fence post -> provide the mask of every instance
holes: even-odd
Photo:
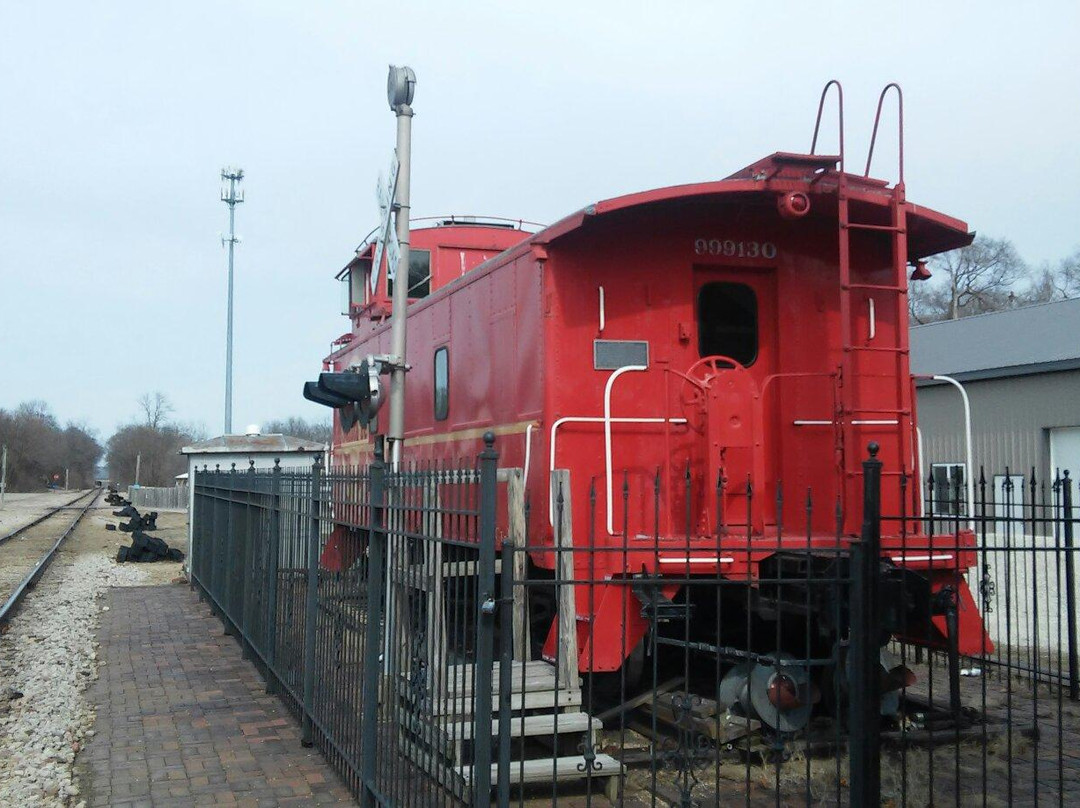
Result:
[[[271,490],[266,590],[267,594],[266,618],[267,622],[266,635],[264,639],[266,647],[266,693],[275,693],[275,677],[277,633],[277,607],[280,541],[281,474],[280,459],[275,457],[271,480]]]
[[[225,616],[224,623],[224,633],[228,635],[235,635],[236,631],[234,627],[235,605],[235,589],[234,574],[235,554],[234,517],[235,477],[236,468],[234,462],[226,476],[228,483],[228,495],[225,501],[225,545],[223,607]]]
[[[1063,529],[1066,552],[1065,563],[1068,645],[1069,685],[1070,699],[1074,701],[1080,699],[1080,665],[1078,661],[1075,572],[1072,492],[1071,488],[1072,482],[1066,469],[1063,478],[1063,486],[1062,499],[1065,519]]]
[[[513,663],[516,654],[515,641],[516,621],[519,615],[518,604],[513,596],[516,570],[517,554],[525,555],[524,544],[519,548],[508,542],[504,542],[501,557],[500,584],[499,588],[500,600],[499,618],[500,622],[498,730],[498,762],[497,805],[510,806],[510,783],[512,703],[511,699]],[[521,665],[526,665],[527,655],[521,657]]]
[[[881,566],[880,555],[880,500],[882,463],[877,458],[879,447],[875,441],[867,445],[870,457],[863,461],[863,520],[860,541],[851,545],[851,606],[849,632],[849,729],[851,805],[857,808],[880,807],[880,691],[879,675],[880,607],[879,603]]]
[[[491,777],[492,677],[496,605],[495,576],[495,534],[497,454],[494,448],[495,435],[489,430],[483,437],[485,446],[480,456],[479,566],[474,697],[474,760],[472,781],[474,805],[478,808],[489,808],[491,801]]]
[[[386,538],[385,527],[385,484],[384,437],[378,434],[375,438],[374,461],[370,467],[370,491],[367,578],[367,614],[365,622],[363,667],[361,672],[362,692],[361,719],[360,801],[363,808],[371,808],[376,802],[373,797],[376,782],[378,734],[378,683],[381,667],[379,656],[382,645],[382,631],[384,599],[385,553]]]
[[[303,681],[303,704],[301,738],[301,744],[306,747],[313,746],[313,721],[315,678],[316,626],[318,614],[318,588],[320,537],[320,498],[322,463],[322,455],[315,458],[311,474],[310,516],[308,538],[306,603],[305,614]]]

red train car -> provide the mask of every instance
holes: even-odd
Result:
[[[859,535],[862,461],[872,440],[884,465],[883,513],[913,513],[911,500],[901,503],[900,476],[914,477],[908,497],[918,497],[916,414],[908,360],[908,280],[928,256],[967,245],[973,238],[965,222],[907,201],[902,180],[896,184],[846,172],[842,155],[774,153],[720,180],[646,191],[594,203],[535,233],[509,222],[445,220],[412,231],[405,457],[436,458],[474,455],[488,429],[497,434],[501,465],[524,467],[532,509],[530,543],[550,544],[554,532],[549,471],[570,468],[572,502],[588,503],[590,480],[598,483],[595,514],[580,506],[573,509],[573,541],[621,551],[594,555],[591,577],[694,574],[752,580],[786,540],[805,548],[806,535],[789,538],[780,530],[776,486],[830,505],[812,509],[810,542],[835,547],[839,511],[843,537]],[[898,532],[882,537],[883,553],[892,568],[919,574],[934,592],[948,585],[960,592],[959,649],[974,654],[989,640],[963,576],[976,558],[950,535],[946,543]],[[323,365],[339,371],[390,348],[390,291],[383,267],[373,272],[370,244],[338,275],[350,284],[352,329]],[[579,620],[593,626],[580,637],[582,671],[615,671],[648,629],[639,604],[628,605],[619,587],[600,585],[588,599],[578,594]],[[358,426],[345,432],[336,420],[333,454],[336,463],[365,463],[372,450],[372,434]],[[945,619],[934,616],[930,643],[945,643]],[[538,568],[552,567],[551,553],[536,553]],[[626,642],[605,642],[626,627]]]

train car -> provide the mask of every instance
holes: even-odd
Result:
[[[480,451],[485,431],[497,435],[500,465],[522,467],[531,504],[530,545],[551,546],[556,520],[549,484],[550,471],[569,468],[575,546],[617,550],[590,555],[590,578],[718,576],[751,582],[784,563],[784,546],[830,548],[859,534],[865,450],[872,441],[883,464],[882,512],[917,514],[920,487],[915,405],[908,353],[908,280],[926,277],[925,258],[969,244],[974,236],[963,221],[908,201],[902,177],[894,183],[846,171],[843,153],[825,154],[775,152],[719,180],[649,190],[593,203],[534,233],[514,222],[446,219],[413,230],[408,333],[405,458],[465,457]],[[932,539],[915,522],[882,536],[883,559],[892,573],[924,586],[928,595],[949,588],[959,599],[956,645],[963,654],[991,647],[964,575],[976,564],[972,534]],[[384,267],[372,267],[374,246],[366,243],[340,275],[350,290],[350,330],[323,363],[329,371],[356,367],[366,356],[390,353],[390,286]],[[618,671],[649,628],[640,603],[629,603],[621,586],[600,584],[578,600],[582,672]],[[356,465],[369,460],[380,424],[348,426],[335,419],[333,462]],[[810,490],[816,503],[805,530],[783,532],[776,491],[781,486],[799,500]],[[916,641],[945,646],[949,630],[943,615],[924,613]],[[533,552],[536,570],[552,569],[553,553]],[[547,632],[545,654],[551,656],[555,630]],[[595,509],[584,507],[595,484]]]

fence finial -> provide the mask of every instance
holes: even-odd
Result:
[[[279,470],[280,468],[280,458],[275,458],[274,460],[274,464],[275,470]]]
[[[870,441],[867,447],[869,454],[872,459],[876,459],[878,453],[880,449],[879,444],[875,441]]]
[[[483,441],[485,445],[485,449],[489,450],[493,448],[495,441],[495,435],[493,431],[489,430],[484,433],[483,437]]]

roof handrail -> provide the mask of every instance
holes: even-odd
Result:
[[[904,186],[904,135],[903,112],[903,96],[901,87],[895,82],[890,82],[883,89],[879,97],[864,175],[864,177],[869,177],[884,99],[890,89],[895,89],[898,101],[898,151],[899,173],[899,185]]]
[[[831,86],[835,86],[837,90],[838,104],[839,146],[840,170],[842,174],[844,170],[844,122],[843,93],[842,86],[838,80],[832,78],[825,86],[820,97],[810,154],[815,154],[825,100]]]

